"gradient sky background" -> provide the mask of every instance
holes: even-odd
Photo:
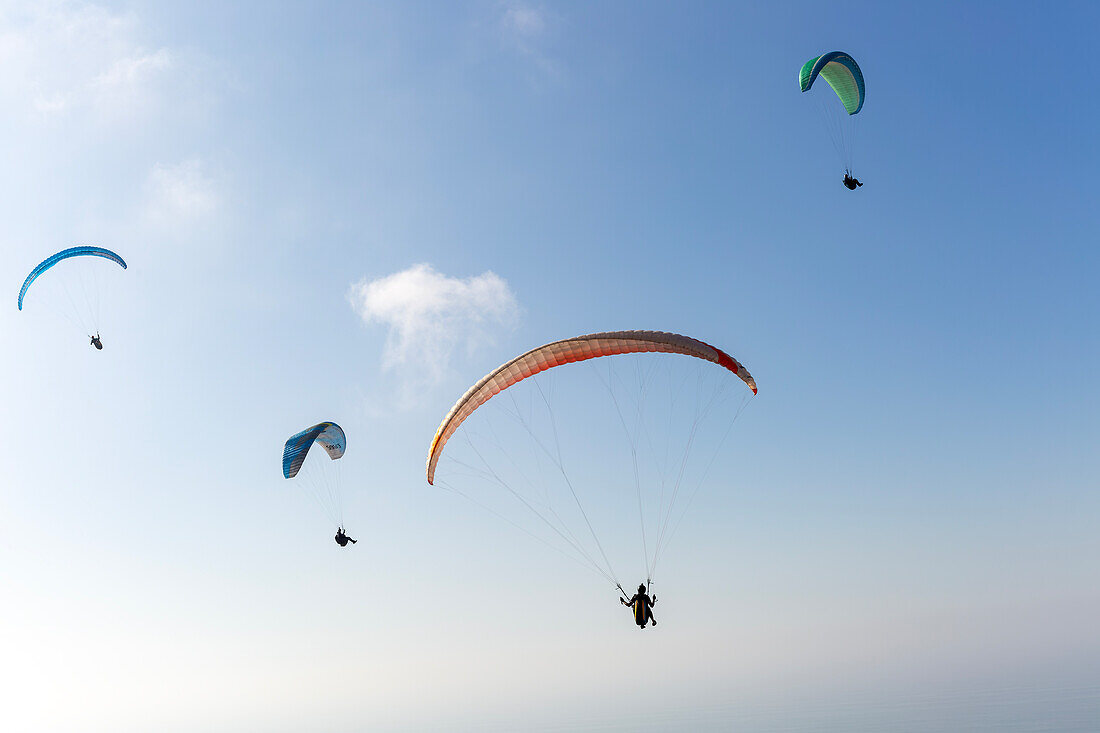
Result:
[[[0,215],[5,223],[0,272],[11,301],[0,312],[0,726],[6,730],[213,731],[535,729],[678,730],[1096,730],[1100,725],[1100,410],[1098,313],[1097,100],[1092,83],[1100,9],[1089,3],[831,3],[464,3],[33,3],[0,9]],[[662,576],[661,627],[640,637],[604,583],[423,479],[424,453],[441,416],[474,379],[516,353],[559,337],[629,327],[695,334],[744,360],[761,385]],[[21,279],[45,255],[76,243],[100,243],[131,263],[110,297],[117,307],[102,353],[39,311],[14,308]],[[865,187],[851,194],[796,72],[806,59],[836,47],[860,60],[869,87],[855,163]],[[348,430],[346,517],[362,542],[341,551],[326,520],[278,472],[283,440],[322,418]],[[408,281],[389,320],[364,321],[349,295],[357,285],[403,273]],[[460,316],[443,331],[400,307],[425,296],[417,284],[454,290]],[[466,298],[490,271],[500,280],[495,301]],[[397,322],[424,340],[426,350],[396,348]]]

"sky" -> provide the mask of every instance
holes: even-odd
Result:
[[[1100,103],[1088,86],[1100,9],[1089,3],[789,3],[45,3],[0,4],[1,277],[11,299],[0,311],[0,728],[24,731],[730,730],[765,731],[1096,730],[1100,725],[1100,420],[1097,254]],[[480,375],[533,346],[580,334],[623,329],[673,330],[721,347],[746,365],[759,383],[661,565],[657,627],[638,633],[609,583],[424,477],[424,456],[441,417]],[[25,274],[49,254],[81,242],[107,246],[127,258],[126,271],[103,269],[103,351],[29,299],[14,307]],[[852,164],[864,187],[849,193],[811,97],[799,93],[795,76],[805,60],[836,48],[859,60],[868,87]],[[341,464],[344,518],[358,545],[338,548],[331,523],[278,468],[284,440],[321,419],[341,423],[349,437]],[[573,469],[595,511],[609,508],[593,479],[615,471],[595,453]],[[632,552],[636,517],[624,511],[622,526],[601,527],[614,552]],[[621,582],[635,584],[640,568],[622,563]]]

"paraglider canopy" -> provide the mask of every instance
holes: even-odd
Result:
[[[468,390],[451,409],[438,428],[430,446],[426,471],[428,483],[433,484],[436,466],[444,446],[458,428],[478,407],[503,390],[534,375],[560,365],[602,357],[634,353],[659,352],[686,355],[712,362],[736,374],[755,394],[758,390],[755,381],[746,369],[728,354],[702,341],[678,334],[654,331],[621,331],[590,334],[547,344],[519,356],[488,374]]]
[[[833,51],[811,59],[804,64],[799,73],[799,81],[802,93],[808,91],[820,75],[832,88],[849,115],[855,115],[862,109],[865,95],[865,87],[863,75],[858,65],[850,55],[839,51]]]
[[[346,438],[344,432],[340,426],[332,422],[323,422],[294,435],[285,442],[282,465],[284,478],[290,479],[296,476],[301,468],[312,445],[316,443],[322,446],[333,461],[342,457],[346,448]]]
[[[22,311],[24,298],[30,286],[40,275],[53,267],[58,263],[69,258],[81,256],[92,256],[105,258],[115,262],[125,270],[128,266],[121,256],[107,249],[101,247],[84,245],[70,248],[57,253],[38,264],[25,279],[18,296],[18,309]]]

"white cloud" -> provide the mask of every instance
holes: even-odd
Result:
[[[558,76],[557,65],[544,50],[545,43],[550,24],[550,17],[542,8],[523,2],[507,2],[498,20],[499,30],[504,42],[529,60],[544,74],[551,76]]]
[[[467,354],[492,341],[495,334],[505,327],[513,327],[519,318],[520,308],[515,296],[505,280],[491,271],[464,279],[443,275],[427,264],[418,264],[400,272],[373,280],[363,280],[353,285],[348,296],[352,306],[367,324],[383,324],[389,329],[383,354],[383,369],[399,372],[406,401],[419,391],[439,384],[449,371],[452,358],[456,350],[464,350]]]
[[[167,49],[163,48],[151,53],[138,52],[134,55],[115,60],[112,65],[89,82],[88,87],[97,103],[103,105],[132,104],[140,101],[149,84],[162,72],[172,68],[173,58]]]
[[[176,226],[207,217],[219,208],[220,198],[216,182],[206,172],[202,160],[192,159],[170,166],[158,164],[151,170],[146,184],[148,199],[146,211],[148,218],[155,222]]]
[[[111,118],[133,115],[157,99],[157,82],[176,64],[172,55],[166,48],[145,49],[139,39],[139,24],[131,13],[118,14],[93,4],[42,1],[13,6],[0,13],[0,99],[8,111],[49,118],[80,110],[92,110]]]
[[[542,11],[537,8],[520,4],[514,4],[506,8],[502,20],[502,25],[505,30],[515,36],[530,39],[536,38],[542,34],[546,27],[546,20]]]

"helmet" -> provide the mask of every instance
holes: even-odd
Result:
[[[638,588],[639,593],[640,592],[645,592],[646,588],[645,584],[640,584]]]

